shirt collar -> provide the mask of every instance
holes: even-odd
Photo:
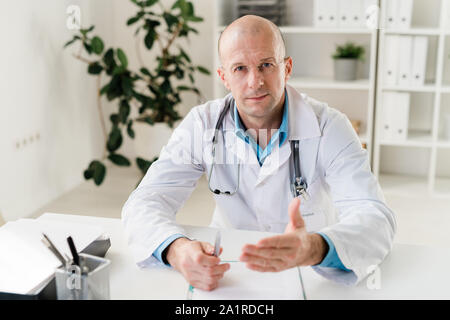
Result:
[[[288,108],[289,110],[289,101],[287,92],[285,89],[285,101],[284,101],[282,122],[278,130],[279,131],[280,145],[285,141],[288,135],[289,121],[288,117],[289,115]],[[241,123],[240,117],[237,108],[236,102],[234,100],[234,110],[235,130],[235,134],[244,139],[246,135],[244,133],[246,130],[245,126]]]

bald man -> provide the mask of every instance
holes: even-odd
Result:
[[[213,256],[214,247],[210,244],[189,239],[175,221],[175,214],[193,190],[198,179],[205,171],[211,176],[214,164],[205,160],[201,151],[211,149],[211,145],[202,146],[199,153],[189,143],[202,140],[215,126],[220,112],[225,110],[222,126],[225,141],[221,142],[230,154],[236,153],[234,146],[250,151],[250,159],[257,159],[256,165],[246,160],[239,167],[242,182],[233,193],[214,190],[216,205],[212,226],[255,230],[272,231],[280,234],[243,246],[240,259],[250,269],[262,272],[276,272],[297,266],[311,266],[323,276],[337,281],[356,283],[366,276],[368,268],[381,262],[390,250],[396,226],[394,215],[386,206],[378,184],[370,171],[367,155],[346,117],[328,106],[300,94],[287,84],[293,68],[292,57],[286,57],[284,41],[279,29],[271,22],[263,18],[251,15],[238,18],[221,33],[218,46],[221,65],[216,71],[224,85],[231,93],[226,98],[212,101],[193,109],[185,118],[135,191],[130,195],[122,214],[130,245],[139,264],[164,263],[179,271],[192,286],[206,290],[213,290],[230,267],[230,263],[221,263],[219,257]],[[291,195],[289,181],[291,174],[288,158],[291,154],[290,141],[300,140],[300,156],[309,195],[301,201],[299,197]],[[217,184],[234,185],[235,166],[214,166]],[[180,149],[188,154],[189,164],[176,162]],[[234,101],[229,111],[224,107],[228,101]],[[190,141],[180,142],[185,136],[191,136]]]

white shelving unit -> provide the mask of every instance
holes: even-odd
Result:
[[[294,71],[289,83],[300,91],[343,112],[351,119],[358,120],[362,122],[360,138],[366,145],[372,161],[372,168],[386,192],[408,195],[427,194],[435,196],[450,197],[450,140],[446,136],[447,125],[444,120],[446,114],[450,114],[450,0],[414,0],[410,27],[406,29],[387,29],[383,27],[373,30],[366,28],[319,28],[314,26],[314,0],[287,0],[287,15],[286,24],[280,27],[286,41],[287,54],[293,57]],[[427,36],[427,57],[425,83],[420,86],[392,86],[384,85],[382,75],[385,38],[389,35]],[[406,92],[410,94],[409,123],[407,140],[387,140],[381,138],[379,129],[382,101],[382,95],[387,92]],[[366,61],[359,65],[359,79],[351,82],[341,82],[333,80],[333,61],[331,57],[336,45],[351,41],[366,47]],[[218,22],[215,28],[216,41],[226,25],[237,17],[233,10],[237,0],[216,0],[215,18]],[[218,78],[215,83],[215,97],[221,97],[227,92]],[[405,1],[403,0],[380,0],[380,23],[385,19],[387,1]],[[216,46],[214,48],[216,67],[220,66]]]
[[[326,102],[331,106],[343,112],[352,120],[357,120],[361,121],[360,136],[360,141],[366,145],[371,159],[373,136],[373,117],[374,111],[376,55],[377,45],[377,30],[366,28],[319,28],[314,26],[313,20],[314,0],[286,0],[287,12],[286,25],[279,26],[286,42],[287,55],[293,57],[294,67],[293,74],[288,83],[304,93],[318,100]],[[364,63],[358,63],[358,80],[347,82],[335,81],[333,75],[333,60],[331,56],[334,52],[337,44],[343,44],[349,40],[364,46],[366,50]],[[232,21],[237,17],[234,12],[235,0],[216,0],[215,20],[219,23],[215,26],[216,44],[221,31]],[[215,89],[215,98],[223,97],[226,92],[220,80],[216,76]],[[219,67],[219,62],[216,45],[214,49],[216,68]]]
[[[379,40],[378,69],[376,100],[376,122],[374,140],[373,170],[378,177],[384,190],[392,193],[414,195],[425,194],[435,196],[450,197],[450,138],[444,137],[445,126],[444,115],[450,113],[450,0],[414,0],[411,27],[406,30],[392,30],[381,28]],[[428,48],[425,84],[418,87],[406,86],[385,86],[380,70],[384,70],[384,58],[385,40],[387,35],[401,35],[426,36],[428,40]],[[381,111],[383,100],[383,94],[388,91],[397,92],[410,92],[409,125],[407,139],[398,141],[382,140]],[[385,21],[386,11],[386,2],[391,0],[381,0],[381,21]]]

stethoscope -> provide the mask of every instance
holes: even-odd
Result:
[[[301,174],[299,154],[299,140],[290,140],[291,154],[291,164],[290,171],[294,170],[294,176],[291,175],[291,180],[290,184],[292,194],[295,198],[301,196],[304,200],[308,200],[309,196],[307,190],[307,183]],[[210,191],[217,195],[226,195],[230,196],[236,194],[239,189],[240,173],[240,163],[237,164],[237,183],[235,189],[232,191],[222,191],[218,189],[213,189],[211,186],[211,180],[212,174],[215,164],[215,151],[218,140],[218,133],[223,123],[223,120],[226,114],[234,103],[234,99],[231,97],[225,102],[225,106],[221,112],[217,121],[214,132],[214,135],[212,139],[212,164],[208,176],[208,186]]]

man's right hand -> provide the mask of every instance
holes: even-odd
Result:
[[[230,267],[229,263],[220,264],[220,258],[213,255],[214,251],[214,247],[210,243],[196,241],[192,241],[186,238],[178,238],[169,245],[166,257],[167,260],[172,267],[180,272],[189,283],[191,285],[196,288],[209,291],[217,288],[219,280],[223,278],[224,274]],[[221,247],[220,254],[222,251]]]

